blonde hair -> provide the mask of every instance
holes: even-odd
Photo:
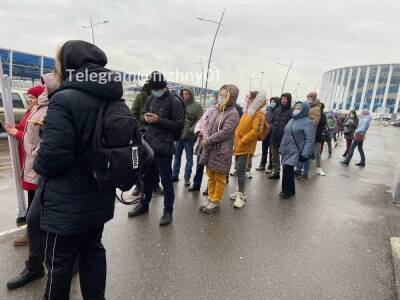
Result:
[[[54,73],[56,78],[58,82],[62,82],[63,80],[62,70],[61,61],[61,51],[63,47],[63,44],[62,44],[57,47],[55,56]]]

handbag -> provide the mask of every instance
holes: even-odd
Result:
[[[364,135],[360,134],[361,133],[356,133],[354,136],[354,140],[358,143],[362,142],[364,139]]]

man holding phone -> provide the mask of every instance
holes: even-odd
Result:
[[[153,169],[158,168],[164,190],[164,212],[160,222],[160,226],[164,226],[169,225],[172,221],[172,216],[174,200],[174,190],[172,178],[172,158],[175,152],[174,137],[180,135],[184,125],[184,108],[180,100],[170,93],[167,87],[167,83],[162,73],[154,70],[147,81],[152,94],[146,102],[145,114],[141,119],[142,127],[144,131],[144,139],[154,151],[154,158],[152,166],[150,166],[144,175],[143,197],[140,204],[133,209],[127,216],[134,217],[148,213],[149,206],[152,196],[153,185],[155,181]]]

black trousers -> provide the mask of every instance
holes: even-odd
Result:
[[[27,215],[27,232],[29,244],[29,257],[27,265],[30,270],[37,270],[38,268],[42,268],[44,259],[43,238],[43,233],[40,227],[40,216],[42,207],[40,194],[38,193],[37,197],[34,197]]]
[[[272,168],[272,156],[270,148],[270,135],[268,135],[262,142],[262,154],[259,166],[265,167],[268,160],[268,165],[267,169],[271,170]]]
[[[81,291],[83,299],[105,299],[106,274],[107,270],[106,265],[106,252],[101,242],[104,226],[83,234],[68,236],[63,236],[47,232],[45,234],[45,246],[46,264],[48,271],[44,299],[53,299],[60,300],[69,299],[70,289],[73,272],[73,267],[79,254],[79,268]]]
[[[283,165],[282,187],[282,192],[288,195],[295,195],[295,181],[294,170],[294,166],[287,165]]]
[[[164,212],[171,212],[172,214],[174,203],[174,190],[172,178],[172,155],[155,155],[154,159],[151,165],[144,175],[143,193],[142,204],[148,207],[152,198],[152,192],[154,188],[154,184],[156,180],[155,176],[159,176],[154,172],[154,169],[158,169],[164,191]]]
[[[28,190],[27,193],[28,197],[28,201],[27,214],[32,204],[33,200],[35,196],[36,191],[34,190]]]

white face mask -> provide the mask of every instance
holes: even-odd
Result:
[[[294,110],[293,113],[294,118],[295,117],[299,115],[302,111],[303,110]]]
[[[222,105],[225,104],[226,100],[226,98],[221,96],[218,96],[218,104]]]

